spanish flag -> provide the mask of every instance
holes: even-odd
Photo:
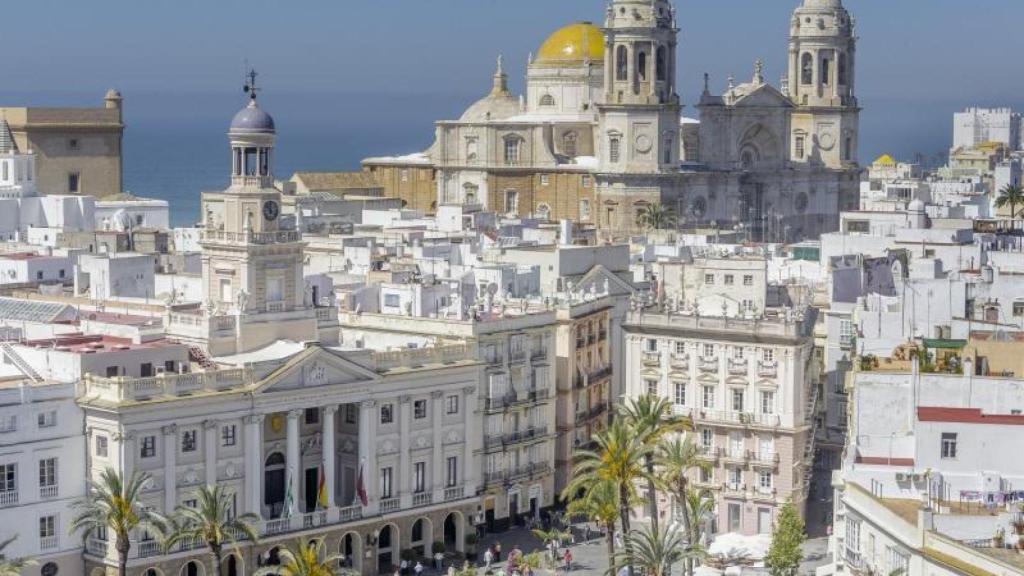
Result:
[[[328,506],[328,496],[325,472],[323,465],[320,468],[318,491],[318,503],[321,508],[326,509]]]

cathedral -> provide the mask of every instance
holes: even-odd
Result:
[[[556,30],[529,59],[525,95],[511,93],[500,56],[489,94],[469,107],[458,120],[437,122],[435,143],[422,154],[364,159],[363,169],[375,174],[389,196],[401,197],[409,207],[432,213],[438,205],[457,204],[521,218],[568,219],[596,226],[606,239],[639,231],[635,217],[646,205],[657,204],[674,209],[681,227],[735,228],[754,241],[795,241],[837,229],[839,211],[856,207],[859,181],[857,152],[859,109],[855,93],[855,36],[853,19],[840,0],[803,0],[791,18],[786,74],[777,87],[765,80],[762,62],[755,62],[749,82],[729,81],[723,93],[714,93],[706,74],[704,89],[696,106],[700,121],[683,116],[684,105],[677,91],[677,28],[675,8],[669,0],[611,0],[603,28],[584,21]]]

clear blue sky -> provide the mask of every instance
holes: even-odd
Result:
[[[431,115],[453,116],[488,88],[496,54],[504,53],[515,89],[521,87],[527,55],[551,32],[571,20],[602,20],[604,0],[34,0],[5,3],[2,37],[5,50],[0,103],[92,103],[111,85],[125,93],[129,121],[198,117],[221,118],[239,105],[238,92],[245,58],[260,70],[268,104],[283,121],[293,114],[296,123],[313,122],[317,114],[356,119],[387,115],[392,105],[412,107],[393,117],[415,124],[415,145],[429,139]],[[1024,87],[1024,76],[1017,67],[1024,2],[1017,0],[845,0],[859,25],[858,92],[865,106],[865,139],[871,152],[888,144],[904,152],[951,131],[950,112],[968,104],[1016,104]],[[753,60],[763,58],[770,79],[776,83],[784,67],[789,18],[798,0],[679,0],[681,94],[688,103],[696,99],[705,70],[719,90],[731,73],[741,80],[751,76]],[[360,108],[342,113],[324,109],[333,105]],[[198,94],[212,95],[207,99],[188,100]]]

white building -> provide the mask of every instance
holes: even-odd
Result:
[[[953,150],[973,148],[982,143],[995,142],[1004,144],[1011,150],[1019,150],[1021,146],[1021,115],[1009,108],[979,108],[973,107],[954,114],[953,145]]]

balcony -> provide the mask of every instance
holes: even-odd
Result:
[[[380,501],[379,509],[381,514],[397,511],[399,509],[400,503],[398,498],[387,498]]]
[[[102,540],[95,538],[90,538],[85,541],[85,546],[87,554],[101,558],[107,556],[108,545],[108,541]]]
[[[719,369],[719,359],[716,357],[700,357],[698,360],[698,369],[703,372],[717,372]]]
[[[291,525],[291,518],[280,518],[274,519],[266,520],[264,524],[263,535],[270,536],[287,533],[292,530]]]
[[[744,427],[759,427],[774,428],[779,426],[781,421],[778,415],[770,414],[757,414],[745,412],[707,410],[700,410],[698,414],[700,420],[728,425]]]
[[[717,461],[720,452],[713,446],[702,445],[697,447],[697,458],[701,460],[713,462]]]
[[[530,358],[532,362],[542,361],[547,359],[547,350],[541,347],[531,348]]]
[[[302,523],[303,529],[309,529],[324,526],[328,524],[327,510],[320,510],[305,514],[302,517]]]
[[[433,500],[433,494],[430,492],[421,492],[413,494],[412,506],[416,507],[420,507],[430,505]]]
[[[281,243],[296,242],[300,240],[299,231],[253,232],[246,232],[238,233],[215,230],[203,230],[201,233],[201,242],[210,242],[234,244],[254,244],[267,245]]]
[[[736,375],[747,375],[749,368],[748,364],[745,360],[739,359],[730,359],[728,363],[728,370],[729,374]]]
[[[275,301],[271,302],[266,302],[266,312],[271,313],[275,313],[284,312],[286,308],[286,303],[283,301]]]
[[[642,353],[641,361],[644,365],[649,366],[660,366],[661,360],[661,356],[660,352],[654,351],[646,351]]]
[[[40,499],[44,500],[57,498],[59,490],[57,484],[50,485],[40,486]]]
[[[362,516],[362,507],[358,505],[345,507],[339,509],[339,522],[345,522],[360,519]]]
[[[526,351],[522,349],[513,349],[509,355],[509,362],[518,364],[526,361],[527,355]]]
[[[770,377],[772,378],[777,377],[778,371],[778,363],[773,361],[768,362],[762,361],[758,363],[758,376],[763,377]]]
[[[149,558],[161,555],[163,551],[160,543],[155,540],[146,540],[135,543],[135,545],[139,558]]]
[[[511,392],[499,397],[485,399],[485,409],[490,412],[500,411],[514,406],[531,404],[546,401],[550,395],[549,389],[532,389],[523,394],[519,394]]]
[[[607,339],[607,331],[603,329],[599,331],[598,339],[599,341],[603,341]]]
[[[673,370],[688,370],[690,365],[690,359],[688,354],[682,353],[673,353],[670,357],[670,365]]]
[[[17,505],[19,501],[19,493],[15,490],[9,490],[0,492],[0,507],[9,507]]]
[[[56,550],[59,546],[59,542],[58,537],[55,535],[53,536],[40,537],[40,545],[39,543],[40,550]]]
[[[136,401],[144,401],[163,396],[180,396],[202,391],[215,392],[244,385],[253,382],[253,371],[247,368],[240,368],[181,374],[163,374],[146,378],[123,377],[106,378],[87,374],[83,380],[86,395],[113,402]]]
[[[776,497],[776,489],[773,487],[768,488],[764,487],[759,487],[752,493],[752,498],[757,501],[768,502],[773,502]]]
[[[445,489],[444,494],[444,499],[446,502],[450,501],[459,500],[464,498],[465,486],[457,486],[455,487],[450,487]]]
[[[774,451],[750,451],[748,455],[749,460],[753,465],[773,467],[778,465],[780,458],[779,453]]]
[[[538,477],[550,473],[551,469],[549,465],[545,463],[533,463],[506,470],[496,470],[486,472],[484,476],[485,484],[499,484],[516,481],[525,478],[529,478]]]
[[[749,454],[742,447],[728,447],[723,449],[722,456],[724,460],[734,463],[745,463]]]
[[[722,489],[723,494],[728,497],[741,498],[745,498],[746,494],[746,485],[741,483],[727,482],[723,484]]]
[[[485,448],[495,448],[501,446],[506,446],[531,441],[547,435],[547,426],[533,427],[525,429],[502,434],[487,435],[484,442]]]
[[[584,388],[588,386],[599,382],[611,376],[612,372],[612,366],[602,366],[585,373],[577,372],[574,381],[577,388]]]

